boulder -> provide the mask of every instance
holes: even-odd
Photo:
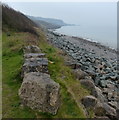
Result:
[[[117,101],[112,101],[107,103],[109,104],[109,105],[114,108],[117,109]]]
[[[93,70],[89,69],[88,65],[87,67],[88,68],[84,71],[88,74],[93,78],[97,77],[96,76],[96,74]]]
[[[76,63],[75,61],[69,61],[68,59],[65,63],[65,65],[66,65],[72,68],[73,69],[75,69]]]
[[[30,59],[25,59],[25,61],[22,68],[22,76],[23,78],[24,74],[31,72],[39,72],[48,73],[48,59],[46,58],[28,58]]]
[[[94,80],[96,86],[98,86],[100,83],[100,78],[97,74],[97,78],[96,76]]]
[[[79,69],[75,69],[74,71],[73,69],[73,73],[78,80],[83,79],[87,76],[89,75],[85,72]]]
[[[104,103],[103,106],[104,110],[105,108],[106,114],[107,115],[111,118],[116,118],[116,110],[112,107],[110,106],[106,103]]]
[[[23,82],[20,89],[19,90],[19,95],[21,99],[23,105],[30,107],[32,109],[39,110],[37,111],[47,112],[52,114],[56,114],[58,109],[60,105],[60,93],[59,95],[60,88],[59,84],[53,81],[48,74],[44,73],[34,72],[29,73],[25,74],[23,81]]]
[[[118,99],[117,96],[117,92],[116,88],[113,84],[111,85],[110,83],[110,87],[106,88],[103,89],[103,94],[105,94],[108,100],[110,101],[114,100],[112,101],[116,101]]]
[[[103,94],[102,93],[101,89],[99,87],[95,87],[97,97],[96,95],[96,98],[102,103],[107,102],[107,100]]]
[[[105,116],[97,116],[92,120],[110,120],[109,117]]]
[[[94,112],[96,116],[105,116],[106,114],[106,110],[104,108],[102,103],[98,101],[97,105],[95,107]]]
[[[100,80],[99,84],[102,88],[106,87],[106,86],[108,82],[107,80]]]
[[[98,102],[98,103],[95,107],[95,111],[94,109],[95,115],[100,116],[107,116],[112,119],[116,119],[116,110],[110,106],[106,103],[102,103]]]
[[[80,80],[81,85],[82,85],[86,88],[91,91],[91,95],[95,96],[96,98],[97,96],[97,92],[96,91],[94,82],[91,80],[85,79],[81,79],[83,80]]]
[[[117,107],[118,109],[116,110],[117,114],[116,118],[118,119],[116,120],[119,120],[119,111],[119,107]]]
[[[24,49],[24,53],[37,53],[41,52],[41,51],[39,47],[34,45],[29,45],[31,46],[25,46]]]
[[[82,65],[81,64],[76,62],[75,60],[67,60],[65,61],[65,65],[66,65],[73,69],[77,69],[81,68]]]
[[[82,100],[82,104],[87,108],[94,108],[97,103],[97,99],[93,96],[85,96]]]
[[[45,55],[45,53],[28,53],[24,54],[24,56],[25,59],[32,58],[43,58]]]

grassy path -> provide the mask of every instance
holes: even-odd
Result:
[[[74,76],[73,76],[70,68],[64,65],[64,59],[62,54],[64,54],[59,49],[55,48],[47,43],[47,41],[45,41],[45,36],[44,36],[41,31],[40,34],[39,43],[36,37],[28,33],[16,33],[12,32],[11,36],[7,36],[4,32],[3,35],[3,73],[2,71],[3,79],[3,98],[2,96],[3,102],[3,117],[6,118],[84,118],[86,117],[82,108],[82,106],[80,106],[80,101],[82,97],[89,94],[89,92],[83,88],[82,87],[79,82],[80,81],[76,81]],[[22,67],[23,61],[23,54],[22,49],[24,45],[28,45],[29,44],[35,44],[39,45],[43,52],[45,52],[50,62],[49,63],[49,68],[50,74],[52,79],[59,83],[61,87],[61,106],[57,114],[58,115],[53,116],[50,114],[45,113],[37,112],[26,107],[21,106],[19,97],[18,96],[18,90],[20,87],[22,81],[20,77],[21,65]]]

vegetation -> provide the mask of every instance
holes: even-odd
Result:
[[[85,114],[80,103],[82,102],[80,101],[82,97],[89,94],[89,92],[81,86],[79,81],[76,80],[71,71],[71,69],[64,64],[65,58],[64,53],[60,50],[54,47],[47,42],[44,34],[38,27],[37,30],[37,36],[31,33],[31,31],[26,32],[26,30],[24,33],[24,27],[20,24],[22,23],[11,23],[3,22],[3,29],[4,31],[2,37],[3,56],[2,61],[2,74],[3,78],[2,80],[3,86],[3,91],[2,95],[3,103],[2,102],[3,108],[3,118],[85,118],[86,116]],[[22,81],[20,74],[21,74],[21,69],[23,62],[23,47],[26,45],[32,45],[30,44],[39,46],[43,52],[45,52],[47,57],[49,61],[49,71],[51,76],[53,80],[59,83],[61,87],[61,105],[57,114],[53,116],[53,115],[45,113],[35,111],[21,105],[21,102],[18,95],[18,91],[21,85]],[[2,12],[7,15],[6,17],[13,13],[13,16],[21,15],[20,19],[22,20],[23,17],[21,13],[17,12],[16,12],[10,8],[5,7]],[[21,31],[23,28],[23,32],[19,32],[18,28],[17,27],[21,25]],[[9,14],[3,11],[10,9],[8,10],[10,10]],[[11,24],[12,24],[11,30],[10,28],[9,28]],[[10,35],[6,34],[10,31]],[[17,30],[14,29],[15,26]],[[12,19],[10,16],[10,20]],[[25,21],[25,17],[23,21]],[[28,28],[30,28],[29,25]],[[7,33],[6,31],[7,28]]]
[[[14,32],[10,34],[12,35],[7,37],[7,33],[3,33],[3,117],[6,118],[35,118],[54,117],[59,118],[57,117],[74,118],[84,118],[85,116],[82,110],[82,109],[81,105],[79,109],[79,107],[75,101],[77,101],[75,99],[79,100],[79,104],[81,98],[88,93],[85,89],[82,88],[78,81],[76,81],[74,77],[71,73],[71,69],[64,65],[64,60],[61,51],[48,44],[45,40],[44,34],[40,34],[39,42],[37,43],[32,41],[36,41],[38,38],[33,35],[29,33],[18,33]],[[44,113],[40,113],[21,106],[19,97],[18,96],[18,91],[20,87],[22,81],[20,76],[21,68],[21,67],[23,63],[23,54],[22,49],[25,44],[39,44],[42,49],[47,55],[48,59],[54,63],[52,64],[49,63],[49,69],[52,79],[61,84],[61,103],[62,103],[57,115],[53,116],[49,114]],[[74,95],[74,97],[72,97],[72,92]],[[28,43],[27,39],[28,40],[30,41]]]
[[[59,19],[47,18],[38,17],[28,16],[28,18],[29,18],[35,22],[38,26],[49,29],[54,29],[59,28],[66,25],[69,25],[63,22],[63,21]]]
[[[24,117],[30,117],[30,118],[34,117],[34,115],[30,110],[26,108],[22,109],[20,106],[20,101],[18,95],[18,89],[20,88],[21,82],[22,81],[20,76],[21,68],[23,61],[23,59],[22,46],[28,42],[24,40],[29,39],[29,33],[13,33],[12,31],[11,36],[7,36],[7,34],[5,33],[3,33],[3,59],[2,57],[3,61],[2,64],[3,64],[2,68],[3,80],[2,79],[3,85],[3,90],[2,94],[3,104],[2,102],[3,108],[3,117],[6,118],[12,118],[17,117],[15,118]],[[33,37],[32,35],[31,37]]]
[[[61,27],[61,26],[53,24],[40,20],[33,20],[38,26],[43,28],[46,29],[56,29]]]
[[[36,27],[38,26],[23,14],[17,11],[16,11],[8,6],[3,4],[2,7],[2,20],[3,30],[6,31],[8,30],[9,27],[10,29],[11,30],[26,32],[29,32],[37,35],[36,31],[35,31],[34,27]]]

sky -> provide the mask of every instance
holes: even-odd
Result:
[[[7,2],[8,5],[17,10],[27,15],[44,17],[49,18],[53,18],[62,19],[64,22],[72,24],[85,25],[83,24],[90,25],[96,25],[103,26],[103,25],[107,26],[111,25],[112,26],[116,26],[117,14],[117,7],[116,2]]]

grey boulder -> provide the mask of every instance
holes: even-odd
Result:
[[[94,82],[91,80],[85,79],[81,79],[80,81],[81,85],[85,87],[87,89],[91,91],[91,95],[92,95],[96,97],[97,97],[97,91],[96,91]]]
[[[24,56],[25,59],[32,58],[43,58],[45,55],[45,53],[28,53],[24,54]]]
[[[21,99],[23,105],[30,107],[32,109],[39,110],[37,111],[47,112],[52,114],[56,114],[58,109],[60,105],[60,93],[59,95],[60,88],[59,84],[53,81],[48,74],[36,72],[33,72],[25,74],[21,87],[19,90],[19,95]]]
[[[85,72],[79,69],[75,69],[74,68],[73,73],[78,80],[83,79],[87,76],[89,75]]]
[[[22,78],[26,73],[33,72],[39,72],[48,73],[48,59],[46,58],[28,58],[30,59],[25,59],[25,61],[22,67],[22,76],[21,74]]]
[[[82,100],[82,104],[87,108],[94,108],[94,105],[95,107],[97,103],[97,99],[93,96],[85,96]]]
[[[40,48],[38,46],[32,45],[28,45],[30,46],[25,46],[24,49],[24,53],[37,53],[41,52]]]
[[[112,107],[110,106],[106,103],[102,103],[98,102],[98,104],[96,106],[94,111],[97,116],[107,116],[112,119],[116,119],[117,114],[116,116],[116,110]]]

